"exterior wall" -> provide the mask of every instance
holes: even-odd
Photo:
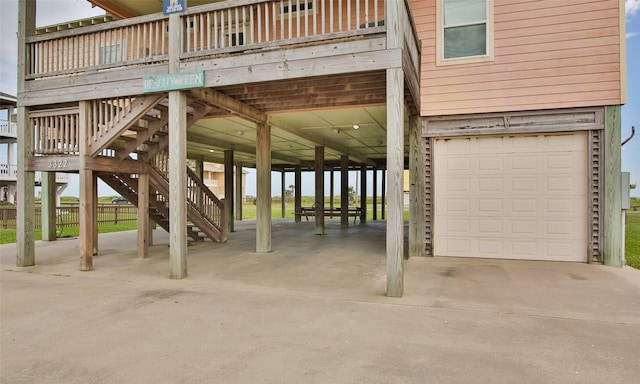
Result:
[[[621,25],[620,8],[625,6],[618,0],[538,0],[532,1],[494,0],[494,61],[466,64],[436,65],[436,1],[409,0],[422,46],[421,77],[421,116],[427,116],[510,111],[621,104],[624,100],[623,75],[621,65]]]

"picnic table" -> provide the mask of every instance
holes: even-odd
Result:
[[[316,209],[315,205],[310,207],[299,207],[298,211],[300,215],[305,216],[306,220],[309,221],[309,216],[315,217],[316,213]],[[340,217],[342,212],[340,208],[329,208],[325,207],[322,209],[324,217]],[[354,225],[359,217],[360,218],[362,212],[360,207],[355,207],[353,208],[348,208],[347,215],[349,217],[354,217]]]

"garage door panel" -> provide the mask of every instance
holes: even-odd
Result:
[[[574,261],[586,261],[586,135],[581,133],[562,135],[491,137],[437,140],[434,150],[435,180],[435,205],[434,252],[436,256],[482,257]]]

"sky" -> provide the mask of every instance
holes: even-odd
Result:
[[[622,148],[622,171],[631,172],[631,180],[635,180],[639,185],[631,194],[636,197],[640,197],[640,0],[625,0],[626,18],[627,72],[627,103],[622,108],[622,141],[631,135],[631,127],[636,126],[636,136]],[[17,29],[17,0],[0,0],[0,92],[16,95],[16,67],[17,43],[15,38]],[[92,8],[87,0],[38,0],[36,23],[38,27],[105,14],[100,8]],[[303,195],[313,195],[313,174],[303,174]],[[249,169],[246,193],[255,196],[255,170]],[[73,176],[71,184],[63,195],[78,196],[78,187],[77,178]],[[280,186],[280,175],[274,173],[272,184],[273,195],[281,195]],[[99,196],[108,196],[117,194],[104,184],[99,184]],[[285,187],[294,183],[294,174],[286,174]],[[356,186],[355,173],[351,171],[349,185]],[[339,177],[336,177],[336,191],[339,187]],[[369,183],[373,177],[368,176]],[[328,180],[324,183],[328,188]]]

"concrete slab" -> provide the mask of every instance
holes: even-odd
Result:
[[[337,221],[327,220],[326,236],[313,235],[313,224],[276,220],[273,227],[273,253],[255,254],[254,222],[240,221],[226,244],[196,243],[189,247],[187,280],[169,280],[169,236],[156,229],[150,259],[137,260],[135,231],[99,236],[100,255],[94,258],[95,271],[78,272],[77,238],[37,244],[36,267],[15,268],[15,245],[0,246],[0,381],[6,383],[361,383],[631,383],[640,376],[640,271],[582,264],[443,258],[413,258],[405,262],[405,297],[396,300],[384,296],[386,274],[384,223],[372,222],[342,230]]]

